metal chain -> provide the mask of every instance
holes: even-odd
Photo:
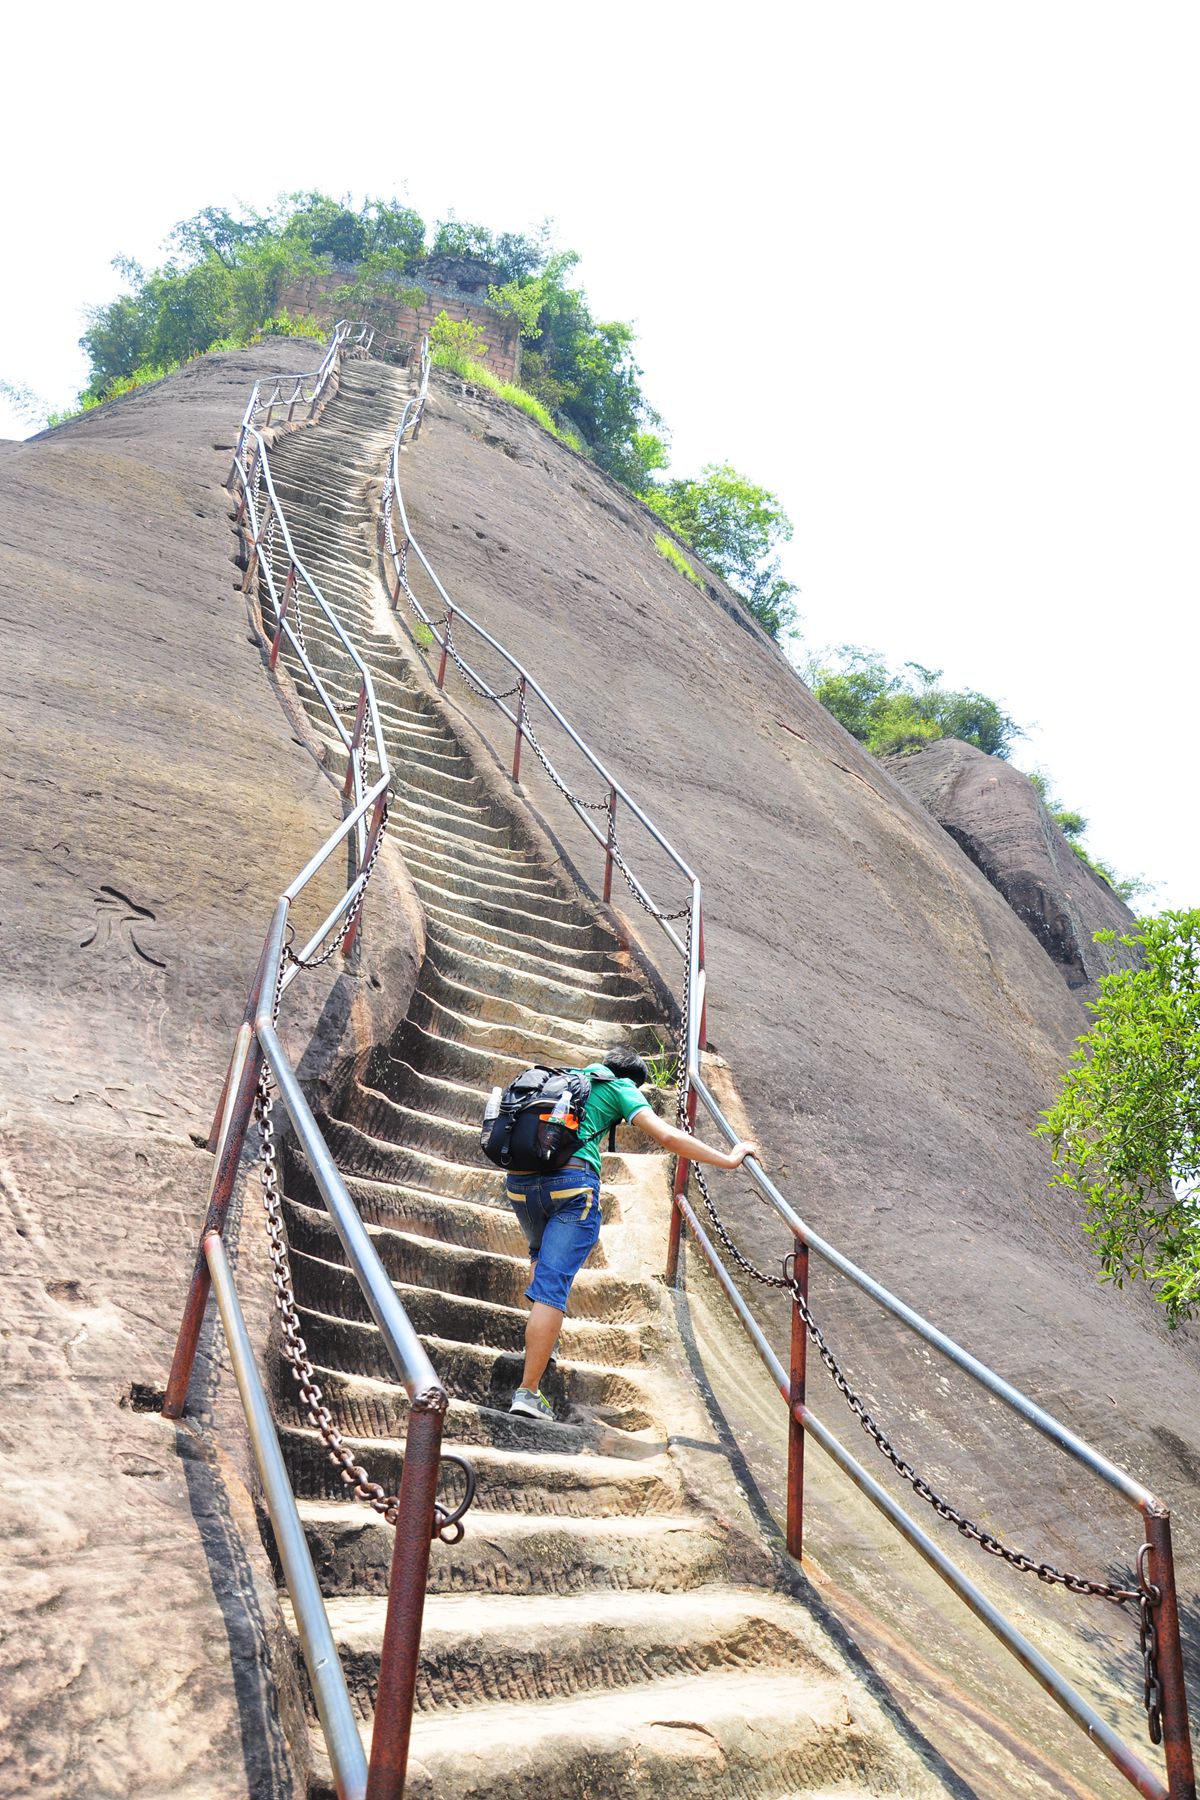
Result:
[[[306,1348],[294,1292],[278,1170],[277,1144],[273,1119],[273,1077],[265,1058],[260,1071],[255,1103],[255,1117],[260,1136],[260,1171],[276,1308],[280,1317],[283,1337],[282,1354],[290,1368],[307,1421],[318,1434],[343,1483],[390,1524],[397,1524],[401,1497],[374,1481],[346,1446],[327,1405]],[[465,1495],[453,1509],[435,1500],[432,1534],[450,1544],[460,1542],[465,1531],[461,1520],[475,1498],[476,1476],[470,1462],[454,1451],[442,1451],[442,1460],[457,1462],[465,1477]],[[284,969],[282,960],[273,1003],[273,1021],[278,1018]]]
[[[466,686],[479,697],[498,702],[516,696],[521,688],[520,680],[507,690],[500,692],[488,688],[476,680],[469,672],[458,651],[453,638],[453,614],[447,614],[443,621],[443,646],[448,652]]]
[[[390,794],[385,794],[383,810],[378,831],[360,878],[360,885],[336,935],[322,952],[306,959],[293,950],[290,938],[284,947],[284,961],[306,970],[324,966],[341,947],[362,907],[367,887],[379,857],[386,830],[390,808]]]
[[[1154,1610],[1161,1600],[1161,1589],[1149,1580],[1147,1564],[1152,1547],[1147,1543],[1140,1548],[1137,1559],[1139,1618],[1139,1643],[1144,1669],[1143,1696],[1151,1742],[1158,1746],[1162,1740],[1162,1696],[1158,1670],[1158,1644]]]
[[[1148,1617],[1151,1600],[1143,1569],[1144,1552],[1138,1554],[1139,1588],[1132,1589],[1079,1576],[1038,1561],[1007,1545],[948,1502],[898,1453],[840,1367],[812,1313],[794,1273],[788,1273],[794,1256],[785,1257],[782,1276],[767,1274],[740,1250],[718,1213],[700,1164],[691,1164],[709,1217],[725,1248],[745,1274],[766,1287],[790,1293],[806,1329],[834,1383],[868,1435],[896,1470],[931,1507],[966,1537],[1023,1573],[1032,1573],[1045,1583],[1062,1585],[1072,1592],[1102,1598],[1118,1606],[1140,1605],[1143,1619],[1143,1649],[1147,1664],[1147,1707],[1149,1712],[1153,1685],[1157,1707],[1157,1680],[1149,1672],[1153,1659],[1153,1621]],[[678,1089],[678,1116],[681,1129],[688,1129],[686,1058],[681,1059]],[[690,959],[691,931],[689,925],[681,1036],[683,1043],[690,1000]],[[1149,1625],[1151,1649],[1146,1649],[1146,1621]]]
[[[1038,1561],[1009,1546],[970,1519],[935,1490],[896,1449],[846,1377],[813,1316],[796,1278],[786,1272],[792,1257],[785,1258],[783,1276],[771,1276],[760,1269],[739,1250],[718,1214],[701,1170],[693,1164],[708,1214],[727,1249],[744,1272],[763,1285],[791,1293],[806,1329],[834,1383],[867,1434],[906,1482],[943,1518],[954,1525],[960,1533],[1020,1571],[1033,1574],[1047,1584],[1061,1584],[1071,1592],[1102,1598],[1121,1606],[1140,1603],[1141,1591],[1101,1582],[1062,1571],[1048,1563]]]

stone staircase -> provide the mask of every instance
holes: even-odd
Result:
[[[428,954],[406,1020],[322,1125],[381,1256],[451,1395],[446,1438],[470,1447],[480,1486],[461,1544],[433,1546],[408,1792],[421,1800],[506,1799],[546,1792],[561,1800],[601,1800],[634,1794],[791,1797],[944,1794],[905,1733],[814,1623],[795,1567],[762,1541],[687,1367],[660,1269],[669,1207],[667,1159],[626,1150],[603,1158],[603,1240],[579,1280],[546,1383],[556,1423],[510,1417],[506,1409],[519,1375],[528,1266],[523,1238],[503,1199],[500,1177],[478,1157],[478,1121],[487,1089],[534,1059],[579,1065],[619,1038],[654,1047],[660,1022],[649,991],[607,925],[532,854],[520,823],[479,780],[442,704],[389,620],[374,569],[370,506],[409,378],[373,362],[352,361],[319,425],[281,440],[271,465],[298,552],[374,670],[395,774],[390,836],[401,846],[428,918]],[[375,1480],[395,1483],[402,1463],[406,1404],[304,1165],[286,1162],[287,1218],[303,1330],[331,1410]],[[280,1385],[283,1442],[354,1701],[370,1733],[393,1529],[351,1499]],[[307,644],[329,691],[351,717],[357,688],[329,630],[306,616]],[[310,1800],[334,1792],[315,1725]],[[331,736],[307,679],[294,662],[289,671],[318,731]]]

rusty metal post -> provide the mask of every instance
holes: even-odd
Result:
[[[1196,1800],[1196,1787],[1185,1684],[1169,1512],[1145,1512],[1146,1536],[1151,1548],[1149,1576],[1161,1595],[1153,1613],[1157,1638],[1164,1754],[1166,1762],[1170,1800]]]
[[[613,866],[613,846],[615,839],[615,821],[617,798],[615,786],[610,786],[608,810],[608,830],[603,897],[605,902],[611,902]]]
[[[452,628],[453,614],[453,608],[449,608],[443,626],[443,633],[441,647],[441,654],[436,684],[440,690],[444,687],[450,633]]]
[[[234,1097],[221,1136],[197,1258],[181,1322],[161,1416],[177,1420],[183,1413],[211,1282],[208,1264],[203,1252],[203,1240],[210,1232],[222,1233],[253,1108],[262,1062],[262,1052],[249,1024],[241,1027],[246,1041]],[[256,1006],[261,979],[256,984],[254,1002]]]
[[[512,778],[515,782],[519,780],[524,717],[525,711],[526,677],[521,675],[519,683],[515,746],[512,767]]]
[[[363,854],[360,871],[369,867],[377,839],[382,828],[387,802],[387,788],[380,793],[374,808]],[[355,945],[362,923],[364,900],[360,898],[358,910],[350,926],[342,945],[343,956],[348,958]]]
[[[803,1531],[805,1431],[802,1421],[806,1392],[806,1368],[808,1335],[798,1306],[793,1297],[791,1338],[786,1541],[788,1553],[798,1560],[802,1557]],[[806,1302],[808,1298],[809,1264],[809,1247],[798,1239],[794,1259],[795,1280]]]
[[[688,1159],[679,1157],[676,1164],[665,1275],[667,1286],[675,1286],[678,1278],[678,1268],[683,1222],[683,1214],[679,1202],[686,1193],[691,1165]],[[695,1093],[689,1092],[687,1108],[687,1119],[689,1132],[694,1132],[697,1106]]]
[[[361,683],[348,757],[348,765],[343,787],[343,796],[348,796],[352,790],[356,759],[359,751],[366,716],[367,694],[365,678]]]
[[[374,1727],[365,1800],[403,1800],[419,1654],[420,1637],[434,1519],[434,1506],[439,1474],[442,1428],[448,1397],[440,1387],[416,1395],[411,1406],[405,1448],[374,1719]]]

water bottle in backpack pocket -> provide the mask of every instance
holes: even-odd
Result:
[[[484,1156],[501,1168],[514,1173],[545,1174],[560,1170],[580,1148],[583,1115],[594,1081],[614,1078],[610,1075],[536,1065],[524,1071],[502,1090],[494,1087],[485,1108],[480,1141]]]

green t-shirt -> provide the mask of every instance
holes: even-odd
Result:
[[[607,1080],[594,1081],[581,1121],[580,1137],[593,1140],[581,1144],[574,1154],[576,1159],[585,1163],[599,1174],[601,1169],[601,1156],[611,1124],[630,1120],[635,1113],[650,1104],[629,1078],[615,1077]],[[608,1073],[603,1063],[585,1065],[583,1072],[592,1075]]]

